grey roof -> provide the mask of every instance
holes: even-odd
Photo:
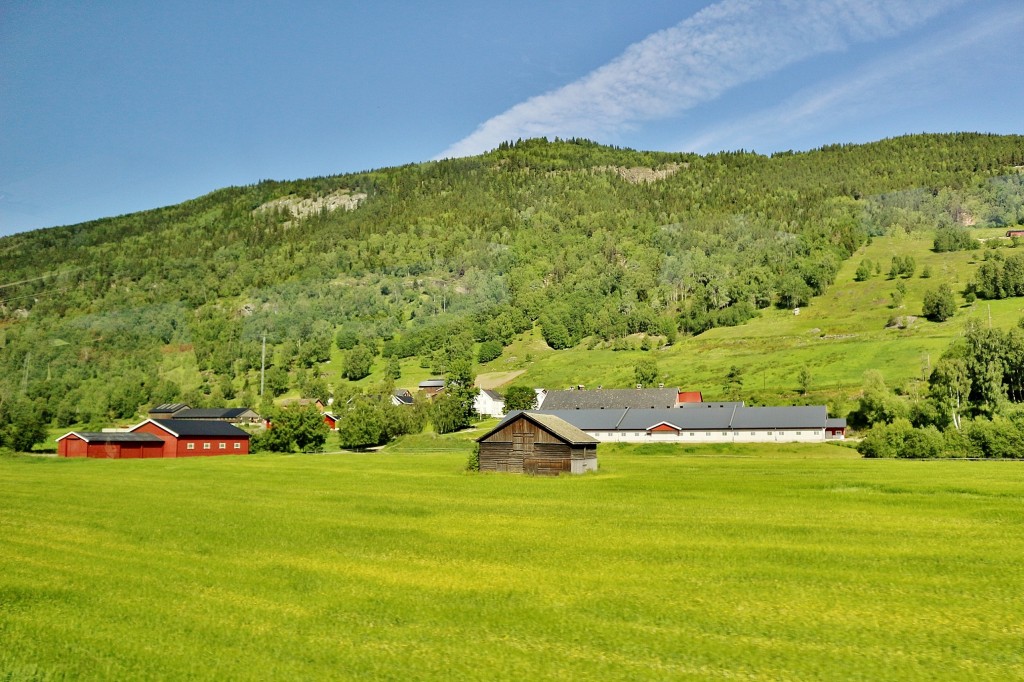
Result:
[[[671,408],[677,405],[678,390],[673,388],[662,389],[605,389],[549,391],[543,405],[545,410],[587,409],[664,408]]]
[[[702,410],[685,410],[673,409],[647,410],[630,409],[617,427],[621,430],[645,430],[663,422],[668,423],[682,430],[698,430],[702,429],[719,430],[729,430],[733,414],[735,408],[710,408]]]
[[[568,410],[549,410],[545,409],[538,412],[545,414],[549,414],[560,418],[577,427],[586,431],[613,430],[618,428],[619,423],[627,413],[627,409],[590,409]]]
[[[250,412],[256,417],[256,413],[249,408],[195,408],[184,410],[173,417],[176,419],[234,419],[242,417],[245,413]]]
[[[511,413],[496,426],[485,434],[477,439],[477,442],[481,442],[517,419],[524,418],[535,423],[566,443],[575,445],[586,444],[596,444],[600,441],[569,422],[551,414],[536,412],[527,412],[518,411]]]
[[[145,433],[117,432],[71,432],[57,439],[60,440],[70,435],[74,435],[86,442],[109,443],[149,442],[162,444],[164,441],[156,435]]]
[[[685,409],[700,409],[723,408],[742,407],[745,405],[744,401],[719,401],[721,402],[680,403],[678,407]]]
[[[418,384],[419,388],[439,388],[445,386],[445,379],[429,379],[422,381]]]
[[[250,438],[249,434],[243,430],[227,422],[199,420],[155,419],[150,420],[178,437],[207,437]]]
[[[677,408],[654,409],[634,408],[623,410],[544,410],[539,413],[555,416],[587,432],[611,430],[630,431],[642,431],[662,423],[667,423],[681,430],[715,430],[824,428],[827,417],[826,406],[770,407],[743,407],[739,405],[681,410]],[[499,427],[509,420],[508,416]]]
[[[184,410],[190,409],[190,406],[184,403],[164,403],[156,406],[149,410],[149,413],[155,414],[162,413],[172,414]]]
[[[827,418],[825,424],[826,428],[844,428],[847,426],[847,422],[845,418]]]
[[[486,395],[492,399],[496,401],[503,401],[503,397],[495,391],[488,389],[479,389],[480,393]]]
[[[395,389],[392,394],[392,396],[404,404],[414,404],[414,399],[412,395],[408,390],[404,389]]]
[[[827,408],[823,405],[817,406],[769,407],[751,407],[737,408],[732,425],[734,429],[824,428],[827,417]]]

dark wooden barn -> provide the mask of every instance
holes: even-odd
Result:
[[[480,470],[549,475],[564,473],[580,474],[597,468],[597,448],[598,440],[560,418],[532,412],[516,412],[508,416],[492,430],[478,439]]]

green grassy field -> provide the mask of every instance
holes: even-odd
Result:
[[[449,438],[444,452],[425,451],[417,440],[383,454],[116,461],[0,457],[0,680],[95,679],[718,679],[1022,679],[1024,675],[1024,470],[1017,462],[861,460],[850,449],[828,446],[601,447],[599,474],[554,479],[462,473],[466,447]]]

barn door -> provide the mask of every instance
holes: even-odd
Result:
[[[517,459],[521,459],[526,455],[527,449],[527,444],[526,440],[528,434],[524,433],[513,433],[513,454]]]

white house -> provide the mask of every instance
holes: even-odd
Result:
[[[499,418],[503,417],[505,413],[503,397],[494,391],[487,389],[480,389],[474,401],[474,410],[482,416],[486,416]]]

